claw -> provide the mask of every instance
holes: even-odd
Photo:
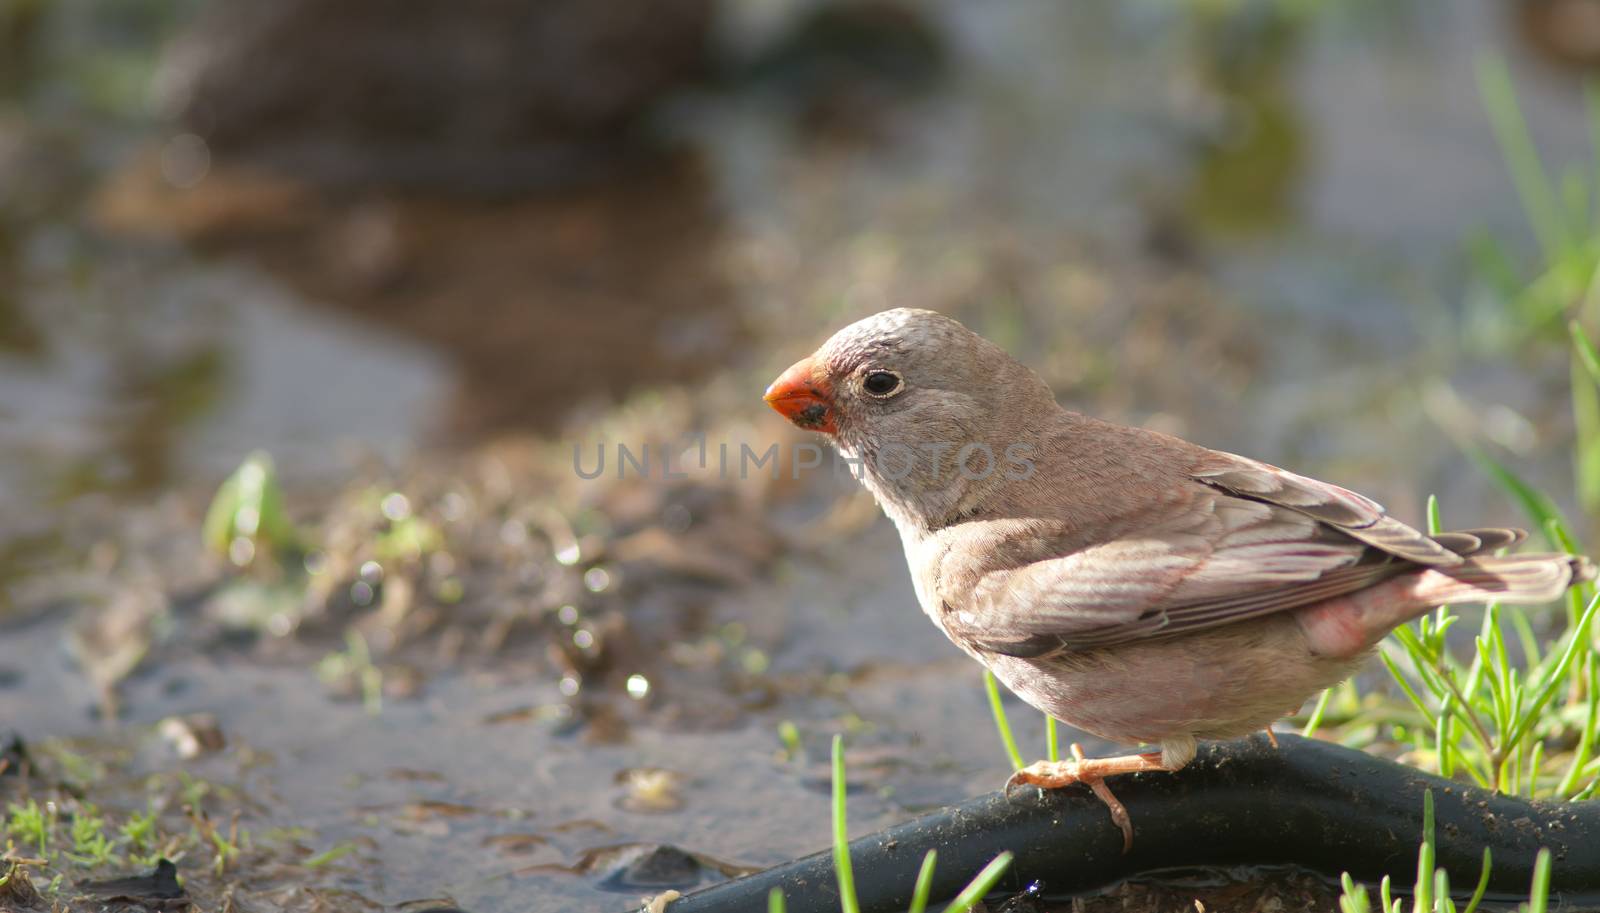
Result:
[[[1160,770],[1167,770],[1161,764],[1159,755],[1139,755],[1107,759],[1086,759],[1079,743],[1070,746],[1073,756],[1071,760],[1037,762],[1014,772],[1006,782],[1004,792],[1009,799],[1014,787],[1025,785],[1037,786],[1043,789],[1056,789],[1080,783],[1085,785],[1106,805],[1112,819],[1123,835],[1123,853],[1131,849],[1133,837],[1131,818],[1126,809],[1105,784],[1104,778],[1110,774]]]
[[[1101,777],[1097,775],[1085,781],[1091,790],[1107,807],[1113,821],[1122,832],[1124,838],[1123,847],[1124,855],[1131,850],[1133,839],[1133,829],[1130,817],[1125,807],[1112,793]],[[1070,748],[1075,760],[1074,767],[1082,767],[1085,760],[1081,745],[1077,743],[1071,743]]]
[[[1076,760],[1070,761],[1040,761],[1015,771],[1008,779],[1006,785],[1007,790],[1019,785],[1036,786],[1042,789],[1056,789],[1082,782],[1078,772],[1078,764]]]

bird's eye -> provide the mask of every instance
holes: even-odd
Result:
[[[887,397],[899,392],[903,384],[901,377],[893,372],[880,370],[876,370],[867,374],[863,381],[863,389],[869,394],[876,397]]]

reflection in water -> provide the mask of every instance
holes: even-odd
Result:
[[[0,7],[0,98],[9,98],[17,94],[34,68],[37,37],[47,0],[17,0]]]
[[[40,355],[43,345],[43,337],[32,316],[26,312],[22,304],[20,290],[22,274],[16,236],[13,230],[0,217],[0,353],[13,357],[34,357]],[[4,413],[0,411],[0,419],[4,419]]]
[[[661,381],[697,382],[748,352],[779,365],[863,309],[912,303],[957,311],[1051,377],[1064,399],[1368,487],[1483,484],[1438,456],[1450,447],[1357,381],[1378,387],[1406,353],[1409,303],[1393,281],[1425,286],[1449,258],[1465,211],[1516,215],[1469,77],[1487,2],[1436,8],[1471,37],[1435,51],[1408,35],[1391,46],[1245,3],[1230,17],[1154,4],[972,4],[953,0],[942,94],[895,110],[895,129],[847,146],[797,140],[791,112],[730,96],[683,129],[703,139],[707,168],[687,155],[608,185],[494,202],[318,189],[237,169],[165,136],[98,198],[109,240],[75,226],[77,202],[15,236],[0,269],[20,272],[21,300],[0,330],[0,480],[14,484],[18,452],[31,459],[25,483],[0,492],[0,578],[50,559],[58,515],[37,497],[140,485],[205,488],[253,446],[269,443],[284,469],[327,462],[342,439],[415,438],[417,417],[450,390],[442,424],[466,432],[553,427],[565,411]],[[596,844],[682,840],[686,849],[768,862],[815,848],[827,804],[807,791],[801,767],[758,763],[779,747],[774,721],[792,718],[807,744],[856,721],[912,768],[885,771],[895,802],[934,804],[996,784],[990,723],[967,667],[912,609],[893,535],[837,531],[825,564],[783,533],[771,504],[733,486],[702,503],[670,492],[609,488],[571,512],[575,527],[552,551],[532,521],[557,487],[536,446],[414,462],[327,502],[331,613],[392,611],[402,638],[369,642],[388,674],[435,670],[418,701],[391,694],[374,724],[360,706],[331,703],[304,665],[272,667],[201,637],[267,603],[191,600],[215,575],[181,547],[106,582],[137,598],[172,593],[181,634],[126,684],[129,714],[152,718],[201,706],[284,758],[251,773],[273,791],[275,823],[311,823],[383,869],[343,877],[389,900],[438,894],[440,873],[461,872],[450,893],[471,909],[594,908],[599,872],[505,882],[510,867],[571,861]],[[44,624],[0,632],[0,665],[24,668],[21,688],[0,686],[0,716],[35,733],[88,727],[82,671],[18,658],[55,654],[60,630]],[[478,839],[527,824],[472,815],[420,822],[448,827],[453,839],[368,822],[360,809],[378,804],[440,812],[443,801],[537,809],[527,859],[494,860]],[[1149,262],[1127,188],[1169,181],[1173,208],[1203,235],[1207,257],[1176,270]],[[120,523],[141,523],[120,559],[137,563],[194,531],[198,518],[105,506],[92,541],[129,540]],[[376,550],[403,540],[387,495],[407,495],[408,518],[457,525],[472,546],[429,555],[425,575]],[[397,779],[350,787],[379,757],[471,787],[436,797]],[[662,780],[644,765],[712,775],[687,778],[667,815],[646,814]],[[114,626],[77,640],[109,665],[132,639]],[[874,790],[851,801],[863,829],[901,815]],[[548,822],[602,816],[616,833],[567,837]],[[689,405],[639,407],[675,432],[697,416]],[[1432,103],[1447,98],[1434,119],[1393,102],[1396,82]],[[742,380],[720,379],[754,413],[763,408]],[[1404,234],[1408,261],[1386,273],[1389,246]],[[565,538],[604,568],[568,566]],[[1474,494],[1444,491],[1464,515]],[[137,236],[176,235],[188,251]]]
[[[94,492],[152,492],[171,481],[180,462],[181,433],[205,417],[225,398],[227,375],[224,354],[213,339],[164,357],[149,358],[149,353],[121,350],[114,353],[104,389],[102,407],[117,415],[117,421],[106,423],[110,432],[99,449],[77,455],[55,471],[51,495],[59,501]]]
[[[883,138],[886,113],[906,110],[917,98],[928,96],[948,74],[950,64],[947,40],[922,7],[899,0],[848,0],[814,4],[791,12],[793,20],[724,76],[731,91],[764,93],[780,105],[790,108],[798,126],[817,136],[834,140]]]
[[[165,54],[157,87],[163,107],[209,144],[220,159],[256,164],[319,183],[501,193],[534,186],[559,186],[607,172],[610,164],[633,156],[647,113],[707,67],[712,0],[547,0],[533,4],[490,0],[395,5],[387,0],[222,0],[209,4]]]
[[[1229,11],[1215,5],[1190,3],[1188,28],[1200,89],[1212,95],[1218,108],[1213,132],[1199,141],[1181,208],[1200,227],[1215,230],[1252,233],[1273,230],[1292,218],[1295,192],[1305,172],[1308,152],[1303,121],[1292,81],[1310,23],[1309,17],[1280,3],[1252,4],[1242,11]]]
[[[1595,0],[1516,0],[1511,6],[1520,32],[1527,42],[1546,59],[1561,66],[1591,73],[1600,65],[1600,3]]]
[[[198,247],[255,262],[293,290],[298,301],[356,316],[381,331],[413,338],[451,359],[457,382],[443,422],[448,430],[472,435],[513,428],[551,430],[575,407],[612,401],[640,385],[690,381],[720,368],[742,333],[714,251],[721,232],[706,176],[695,157],[681,154],[599,185],[491,202],[394,193],[328,197],[247,172],[216,169],[192,188],[183,191],[126,185],[161,180],[150,172],[128,176],[103,209],[120,230],[174,228]]]

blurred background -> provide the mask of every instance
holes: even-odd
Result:
[[[58,764],[87,763],[102,807],[152,807],[182,823],[179,776],[209,784],[213,816],[242,815],[257,849],[223,865],[195,848],[195,895],[235,890],[261,908],[353,909],[442,896],[473,910],[598,908],[820,848],[827,834],[816,746],[840,728],[852,734],[861,830],[998,785],[1005,773],[976,674],[916,612],[893,532],[839,479],[579,480],[573,445],[667,443],[688,430],[758,447],[795,438],[759,399],[767,380],[847,321],[892,306],[950,312],[1040,370],[1068,407],[1167,431],[1361,489],[1413,523],[1436,493],[1447,524],[1529,523],[1497,467],[1533,484],[1587,536],[1600,504],[1600,405],[1569,350],[1568,320],[1600,321],[1591,288],[1600,258],[1600,100],[1583,88],[1600,63],[1600,4],[1591,0],[1141,0],[1072,3],[861,0],[274,0],[0,0],[0,721]]]

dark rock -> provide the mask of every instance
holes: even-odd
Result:
[[[166,54],[157,88],[167,112],[204,140],[213,159],[264,164],[284,173],[324,183],[421,186],[484,192],[560,182],[623,155],[634,145],[625,141],[656,102],[698,76],[706,66],[711,0],[453,0],[274,0],[219,0]]]
[[[184,890],[177,880],[175,864],[163,857],[150,874],[82,883],[79,887],[84,893],[104,901],[136,904],[152,909],[167,910],[183,908],[189,906],[189,900]]]
[[[910,100],[929,93],[940,83],[950,66],[946,39],[918,5],[891,0],[837,0],[812,7],[779,37],[752,57],[735,78],[742,87],[765,88],[785,98],[802,126],[816,133],[872,136],[880,121]]]
[[[13,732],[0,733],[0,776],[16,776],[32,768],[32,761],[26,746],[20,734]]]
[[[691,853],[669,845],[654,845],[629,858],[625,864],[613,871],[600,882],[601,887],[608,890],[655,890],[692,887],[702,880],[703,866]]]

